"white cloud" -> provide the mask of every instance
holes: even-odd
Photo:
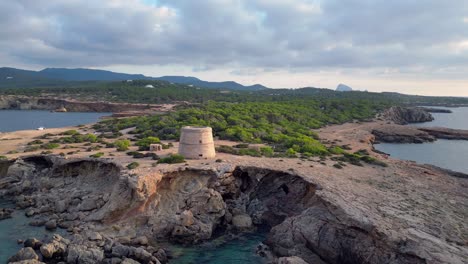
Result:
[[[305,84],[305,77],[329,72],[359,71],[365,73],[368,79],[380,76],[378,72],[391,73],[393,78],[407,78],[409,72],[413,78],[459,78],[466,77],[468,56],[467,44],[468,32],[467,21],[468,5],[462,5],[456,0],[441,1],[437,0],[418,1],[396,0],[392,1],[376,0],[202,0],[198,1],[188,0],[114,0],[110,1],[66,0],[35,1],[29,0],[0,0],[0,59],[14,65],[82,67],[112,67],[125,64],[128,69],[133,69],[140,65],[150,68],[190,70],[198,75],[215,74],[214,68],[225,72],[223,76],[249,81],[257,74],[260,82],[270,78],[280,87],[290,80],[290,86],[299,86]],[[270,71],[282,74],[282,79],[274,78]],[[345,75],[329,75],[337,78]],[[300,77],[291,72],[301,73]]]

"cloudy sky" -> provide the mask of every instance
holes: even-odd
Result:
[[[395,91],[415,94],[468,96],[468,0],[168,0],[0,0],[0,66],[40,69],[47,67],[91,67],[131,73],[142,73],[150,76],[173,75],[189,75],[212,81],[234,80],[244,84],[261,83],[270,87],[303,87],[308,86],[334,88],[341,82],[358,89],[373,91]]]

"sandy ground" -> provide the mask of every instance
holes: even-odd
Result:
[[[56,154],[79,150],[81,152],[65,157],[86,157],[97,152],[105,152],[104,158],[111,159],[124,166],[134,161],[138,162],[142,165],[131,173],[143,174],[173,170],[178,168],[191,167],[222,170],[225,166],[255,166],[279,170],[292,171],[321,186],[320,195],[326,199],[343,204],[349,214],[367,218],[391,235],[411,234],[419,237],[429,235],[431,239],[439,239],[454,245],[466,247],[468,243],[468,179],[454,177],[441,170],[407,161],[402,161],[390,158],[385,155],[371,152],[373,136],[370,131],[377,126],[383,126],[384,122],[351,123],[323,128],[317,131],[323,141],[339,145],[348,145],[354,151],[366,149],[375,157],[386,162],[390,166],[386,167],[366,164],[362,167],[349,164],[341,170],[331,166],[336,162],[329,160],[322,162],[317,158],[304,159],[294,158],[258,158],[218,153],[216,159],[200,160],[190,160],[183,164],[168,165],[164,164],[154,165],[155,161],[148,158],[136,160],[122,152],[118,152],[113,148],[103,148],[97,151],[88,152],[83,144],[68,144],[74,149],[57,149],[52,151]],[[12,158],[24,155],[37,154],[41,151],[27,153],[5,154],[9,151],[25,149],[27,143],[46,133],[59,133],[72,128],[61,128],[42,131],[22,131],[0,134],[0,154]],[[161,156],[177,152],[178,144],[174,141],[174,147],[157,153]],[[216,141],[216,145],[232,145],[236,142]],[[80,132],[92,132],[88,127]],[[136,150],[135,146],[130,150]]]

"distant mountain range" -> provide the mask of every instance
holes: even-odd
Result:
[[[7,87],[10,85],[17,87],[23,86],[28,87],[32,85],[49,86],[55,86],[59,85],[63,82],[90,81],[113,81],[136,80],[159,80],[182,84],[191,85],[198,87],[208,88],[229,89],[234,90],[255,91],[264,90],[269,88],[259,84],[249,86],[245,86],[234,81],[214,82],[204,81],[194,77],[177,76],[150,77],[140,74],[128,74],[102,70],[78,68],[79,69],[57,68],[47,68],[40,71],[32,71],[13,68],[4,67],[0,69],[0,87]]]

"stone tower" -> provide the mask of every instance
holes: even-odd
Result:
[[[212,127],[203,127],[187,126],[182,128],[181,133],[179,144],[179,154],[183,156],[188,159],[201,159],[214,158],[216,154],[215,155],[215,150],[212,131]]]

